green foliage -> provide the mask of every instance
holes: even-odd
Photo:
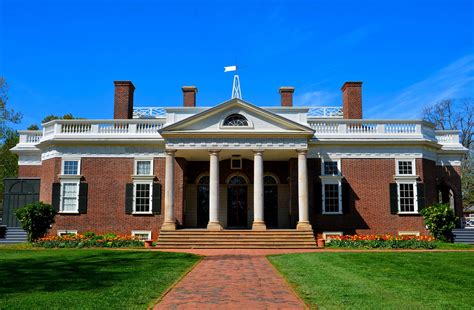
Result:
[[[38,125],[34,124],[32,124],[26,129],[29,130],[39,130],[39,129]]]
[[[45,117],[42,121],[42,123],[46,123],[53,120],[60,119],[67,119],[65,120],[78,119],[71,114],[72,113],[68,113],[66,114],[62,115],[64,116],[52,115],[52,114]]]
[[[458,219],[455,215],[453,211],[448,204],[437,203],[433,205],[425,208],[420,212],[424,218],[425,224],[427,225],[428,229],[435,238],[442,241],[451,241],[452,237],[452,230],[456,227],[456,223]]]
[[[41,202],[34,203],[28,204],[23,207],[16,210],[15,213],[23,228],[28,234],[28,241],[31,242],[36,240],[44,236],[50,227],[50,225],[54,223],[54,219],[56,212],[51,205]]]
[[[0,201],[3,201],[4,187],[4,183],[2,179],[12,177],[17,177],[18,173],[18,156],[10,151],[11,148],[15,146],[18,142],[19,138],[16,132],[9,129],[6,133],[6,137],[4,140],[3,144],[0,145]],[[1,207],[4,204],[0,204]]]
[[[114,234],[108,233],[101,235],[97,235],[92,232],[86,232],[85,234],[81,235],[70,234],[61,236],[57,236],[47,237],[36,240],[33,244],[35,247],[54,248],[89,248],[93,247],[106,248],[144,247],[144,242],[135,237],[129,236],[118,236]]]
[[[328,244],[329,247],[342,248],[379,249],[433,249],[437,247],[437,244],[433,238],[429,236],[404,236],[382,235],[355,235],[351,236],[344,236],[332,239]]]
[[[18,113],[11,109],[7,109],[8,94],[7,96],[8,90],[8,86],[4,78],[0,76],[0,141],[3,141],[6,136],[7,132],[11,130],[8,124],[11,123],[18,123],[21,121],[22,115]]]

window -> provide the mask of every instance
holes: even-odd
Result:
[[[233,176],[228,182],[228,184],[233,185],[245,185],[247,183],[244,177],[237,175],[235,176]]]
[[[330,175],[339,176],[340,174],[340,161],[338,161],[326,160],[322,162],[322,165],[323,175]]]
[[[337,180],[333,181],[327,180],[323,180],[323,198],[322,196],[323,203],[323,214],[341,214],[342,212],[341,186],[341,182]]]
[[[79,160],[64,160],[63,163],[63,175],[79,175]]]
[[[278,183],[275,177],[274,177],[270,175],[265,175],[264,178],[264,185],[277,185]]]
[[[137,230],[132,230],[132,235],[140,240],[144,241],[151,240],[151,231]]]
[[[398,160],[396,161],[397,165],[396,169],[397,175],[415,175],[415,160]]]
[[[226,117],[223,123],[223,126],[243,127],[247,127],[249,126],[249,122],[248,121],[243,115],[237,114],[233,114]]]
[[[136,160],[135,163],[135,174],[137,175],[148,176],[152,175],[152,160]]]
[[[231,162],[231,169],[242,169],[242,158],[238,155],[232,155]]]
[[[61,187],[60,208],[60,212],[69,213],[78,213],[79,187],[79,180],[68,180],[61,183]]]
[[[77,230],[58,230],[57,233],[58,236],[61,237],[69,235],[77,235]]]
[[[134,213],[152,213],[151,205],[152,207],[152,182],[134,182],[134,194],[133,207]]]
[[[416,182],[412,182],[408,183],[397,183],[398,191],[398,195],[399,213],[418,213],[417,207],[416,194],[417,196],[416,189]]]

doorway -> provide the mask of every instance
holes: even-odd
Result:
[[[228,224],[228,228],[248,228],[247,219],[247,183],[244,177],[237,175],[231,178],[228,183],[227,208]]]

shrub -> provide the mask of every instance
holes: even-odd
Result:
[[[448,204],[443,204],[437,203],[433,205],[425,208],[420,212],[424,218],[425,223],[432,235],[437,239],[443,241],[452,241],[452,231],[455,227],[458,219],[455,215],[453,211]]]
[[[330,241],[329,246],[333,247],[352,248],[371,248],[394,249],[432,249],[436,247],[435,239],[430,236],[396,236],[388,234],[384,235],[348,235],[335,237]]]
[[[28,241],[31,242],[39,238],[44,236],[50,227],[54,223],[54,219],[56,212],[51,205],[41,202],[37,202],[35,203],[28,204],[23,207],[16,210],[15,213],[22,227],[27,233]]]
[[[143,247],[144,242],[135,237],[129,236],[119,236],[112,234],[97,235],[90,232],[84,233],[84,234],[56,236],[40,238],[33,243],[34,247],[57,248],[73,248],[94,247],[109,248],[132,247]]]

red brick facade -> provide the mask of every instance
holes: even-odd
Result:
[[[320,236],[322,232],[341,231],[347,234],[391,233],[396,234],[400,231],[417,231],[427,235],[421,215],[403,215],[391,214],[389,184],[394,182],[395,168],[395,159],[341,159],[341,168],[344,182],[348,182],[350,189],[350,207],[341,215],[324,215],[316,210],[321,204],[315,190],[320,190],[321,159],[308,159],[310,221],[316,234]],[[162,213],[158,215],[133,215],[125,213],[125,184],[133,182],[134,158],[81,158],[81,181],[88,184],[87,212],[83,214],[58,214],[50,234],[56,234],[58,230],[76,230],[80,232],[91,231],[98,233],[110,232],[127,235],[133,230],[150,230],[154,240],[158,237],[163,218],[164,192],[162,194]],[[425,184],[425,196],[426,206],[438,201],[438,187],[443,184],[452,188],[455,195],[456,212],[459,216],[462,211],[460,196],[460,167],[436,167],[435,162],[425,159],[416,159],[416,172],[419,177],[418,182]],[[199,175],[209,171],[209,161],[189,162],[182,158],[176,158],[175,171],[175,212],[178,228],[182,226],[184,220],[185,184],[194,183]],[[264,172],[276,175],[282,184],[289,184],[290,206],[290,227],[295,227],[298,220],[298,204],[297,159],[293,158],[287,161],[269,161],[264,163]],[[58,176],[61,172],[61,158],[44,160],[41,166],[20,166],[20,177],[41,177],[40,200],[51,203],[52,197],[52,184],[60,181]],[[253,184],[253,160],[242,159],[242,169],[236,170],[230,169],[230,159],[220,161],[220,183],[224,184],[229,175],[235,172],[244,173]],[[164,191],[165,158],[155,158],[153,162],[155,181],[163,185],[162,191]]]
[[[18,177],[23,178],[39,178],[41,175],[41,165],[20,165],[18,171]]]

